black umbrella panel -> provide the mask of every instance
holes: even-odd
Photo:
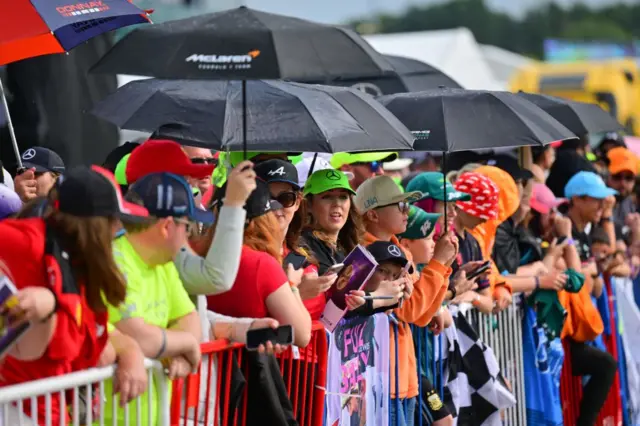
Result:
[[[373,96],[378,96],[406,92],[416,92],[443,87],[454,88],[462,88],[459,84],[450,77],[438,69],[421,61],[400,56],[383,55],[388,59],[397,75],[390,75],[374,77],[367,77],[347,79],[338,79],[330,81],[314,81],[313,83],[329,84],[339,86],[347,86],[359,89]]]
[[[541,146],[555,141],[576,138],[573,133],[536,105],[517,95],[509,92],[479,91],[443,88],[420,92],[403,93],[378,97],[378,101],[388,108],[398,119],[419,136],[414,145],[415,151],[432,151],[449,152],[495,148],[510,148],[524,146]]]
[[[351,30],[280,15],[271,14],[242,7],[235,9],[150,26],[150,32],[145,28],[136,29],[126,36],[95,65],[94,71],[179,79],[277,79],[304,80],[356,76],[377,76],[393,73],[393,69],[387,60],[358,35]],[[247,124],[243,122],[242,126],[245,137]],[[246,86],[243,86],[243,100],[246,95]]]
[[[547,95],[519,92],[518,94],[529,101],[535,104],[560,122],[570,130],[577,135],[585,135],[591,133],[601,133],[613,131],[621,131],[625,128],[609,113],[596,104],[574,101]]]
[[[274,81],[253,80],[247,82],[246,116],[248,120],[243,120],[242,84],[238,81],[176,80],[146,79],[129,83],[96,105],[92,113],[125,129],[152,132],[181,141],[186,144],[220,150],[239,151],[243,149],[243,135],[238,131],[240,122],[248,122],[246,143],[248,151],[332,152],[391,151],[412,150],[413,136],[397,118],[371,97],[355,89]]]

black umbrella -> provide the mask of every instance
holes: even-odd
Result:
[[[520,92],[519,95],[538,106],[556,119],[574,133],[578,135],[584,135],[590,133],[598,133],[624,130],[623,126],[609,113],[596,104],[574,101],[548,95]]]
[[[367,77],[343,79],[338,79],[330,81],[324,80],[308,81],[312,83],[320,83],[341,86],[347,86],[359,89],[373,96],[378,96],[406,92],[416,92],[443,87],[456,88],[462,88],[458,83],[437,68],[417,60],[398,56],[388,55],[384,55],[394,69],[395,74],[375,77]]]
[[[393,69],[387,60],[353,30],[240,7],[233,9],[139,28],[131,32],[115,45],[94,67],[94,71],[180,79],[277,79],[302,80],[377,76],[393,73]]]
[[[152,25],[149,29],[139,28],[131,32],[118,43],[94,66],[94,71],[180,79],[235,79],[245,81],[249,79],[274,79],[303,80],[358,76],[378,76],[394,72],[386,59],[357,34],[351,30],[290,17],[272,14],[241,7],[235,9]],[[247,135],[246,114],[243,113],[243,138]],[[246,86],[243,82],[242,97],[246,106]]]
[[[376,98],[419,137],[414,146],[415,151],[431,151],[450,152],[494,148],[505,148],[525,146],[539,146],[560,140],[575,138],[574,134],[548,114],[532,103],[517,95],[508,92],[478,91],[445,88],[419,92],[394,94]]]
[[[247,83],[247,114],[249,118],[246,141],[249,151],[269,151],[350,152],[411,150],[414,136],[394,116],[371,97],[355,89],[274,81],[252,80]],[[153,132],[160,136],[173,138],[189,145],[200,146],[212,149],[238,151],[243,149],[243,136],[238,129],[243,116],[242,85],[239,81],[193,80],[169,80],[147,79],[129,83],[96,105],[92,113],[125,129]]]

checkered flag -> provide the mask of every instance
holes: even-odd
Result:
[[[454,418],[454,424],[462,426],[501,426],[500,410],[516,405],[516,399],[508,389],[501,375],[497,361],[492,349],[483,343],[462,313],[452,312],[454,324],[443,332],[444,336],[441,340],[445,346],[442,351],[436,348],[436,356],[442,353],[442,358],[436,361],[442,363],[443,379],[446,384],[444,390],[444,401]]]

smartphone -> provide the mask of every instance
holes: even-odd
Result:
[[[340,264],[335,264],[328,269],[323,275],[324,276],[330,275],[333,274],[337,274],[343,269],[344,265],[343,263],[338,263]]]
[[[270,341],[274,344],[289,345],[293,344],[294,332],[292,325],[284,325],[286,326],[281,326],[276,329],[270,328],[264,328],[251,330],[247,331],[246,338],[246,348],[249,350],[257,350],[260,345]]]
[[[466,278],[469,280],[475,278],[488,270],[491,266],[491,262],[489,261],[485,261],[485,262],[475,269],[470,272],[469,273]]]

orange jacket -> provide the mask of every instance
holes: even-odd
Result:
[[[410,298],[404,301],[401,308],[395,308],[394,313],[400,322],[398,329],[399,393],[398,398],[409,398],[417,396],[419,392],[417,370],[417,365],[412,335],[409,323],[423,327],[429,324],[443,302],[448,285],[451,272],[450,268],[433,259],[429,264],[425,266],[421,273],[414,272],[414,288]],[[390,380],[391,397],[396,399],[395,378],[396,367],[395,362],[395,336],[393,324],[390,328]],[[413,261],[411,253],[404,249],[396,238],[392,237],[392,242],[402,249],[408,260]],[[379,239],[368,232],[365,236],[365,244],[371,244]]]
[[[571,293],[564,291],[558,293],[559,300],[567,312],[567,315],[561,335],[561,338],[569,337],[573,340],[579,342],[584,342],[593,340],[604,331],[604,326],[601,315],[591,300],[589,286],[585,284],[578,293]]]

